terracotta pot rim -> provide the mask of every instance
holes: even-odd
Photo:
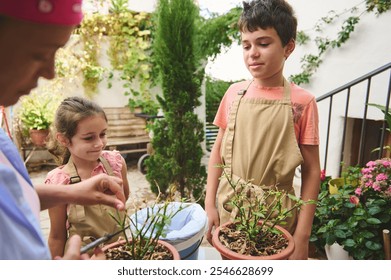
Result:
[[[172,253],[173,257],[173,260],[180,260],[180,256],[178,250],[171,244],[167,242],[162,240],[158,240],[158,243],[168,248],[168,250]],[[117,241],[109,244],[103,247],[102,250],[104,252],[108,250],[109,249],[116,247],[125,243],[126,242],[123,238],[122,240]]]
[[[46,141],[49,134],[49,129],[30,129],[29,132],[30,138],[32,143],[37,146],[42,147],[43,147],[46,145]]]
[[[226,222],[215,229],[212,238],[212,242],[215,249],[219,251],[221,255],[228,259],[235,260],[286,260],[293,253],[295,246],[293,237],[287,230],[280,226],[276,226],[283,234],[286,239],[288,239],[288,247],[283,250],[279,253],[274,255],[266,256],[255,256],[240,254],[233,251],[224,246],[219,240],[220,228],[228,225],[233,223],[231,222]]]

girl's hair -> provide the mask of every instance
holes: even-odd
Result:
[[[243,11],[238,22],[239,30],[242,32],[248,31],[253,32],[259,28],[264,29],[271,28],[275,29],[281,41],[283,46],[287,45],[291,39],[296,39],[297,25],[297,21],[292,8],[285,0],[254,0],[250,2],[243,2]]]
[[[48,151],[53,154],[57,163],[62,164],[66,164],[70,158],[70,154],[67,148],[59,144],[55,136],[57,132],[63,134],[70,142],[72,137],[76,134],[79,122],[88,117],[98,115],[103,116],[107,123],[106,115],[103,109],[97,104],[89,100],[79,97],[70,97],[63,100],[57,109],[52,127],[50,140],[48,144]]]

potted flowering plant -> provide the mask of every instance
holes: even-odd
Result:
[[[336,243],[340,244],[349,254],[354,259],[384,259],[382,235],[382,229],[391,229],[391,160],[386,158],[368,162],[358,175],[357,170],[351,175],[356,177],[360,175],[360,182],[358,186],[352,186],[352,184],[346,183],[335,194],[331,194],[324,186],[320,193],[312,231],[311,240],[319,247]]]
[[[22,136],[29,136],[32,143],[37,146],[44,146],[47,135],[48,135],[50,126],[54,119],[54,115],[57,108],[62,99],[62,96],[45,90],[41,91],[43,92],[33,91],[30,95],[22,97],[18,105],[16,114],[20,121],[22,126]]]

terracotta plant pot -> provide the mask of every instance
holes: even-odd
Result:
[[[231,222],[227,222],[219,227],[217,227],[213,234],[212,241],[213,245],[217,251],[221,254],[223,260],[284,260],[288,259],[293,252],[295,247],[293,238],[291,234],[286,230],[279,226],[275,227],[280,230],[285,238],[288,240],[288,246],[278,254],[267,256],[256,256],[246,255],[234,252],[229,249],[222,244],[219,239],[220,232],[220,228],[231,224]]]
[[[180,256],[178,251],[177,250],[174,246],[167,242],[162,240],[158,240],[158,243],[162,245],[168,249],[171,253],[173,257],[173,260],[180,260]],[[122,239],[116,242],[114,242],[103,247],[102,250],[104,252],[108,250],[119,246],[125,244],[126,241]]]
[[[46,139],[49,133],[49,130],[47,129],[40,130],[32,129],[29,131],[31,142],[36,146],[42,147],[46,145]]]

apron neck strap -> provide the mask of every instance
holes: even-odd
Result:
[[[239,90],[237,94],[240,96],[244,96],[246,93],[248,89],[254,80],[254,79],[250,81],[245,89]]]
[[[284,76],[284,101],[289,101],[290,103],[291,97],[290,99],[291,93],[291,86],[289,82],[289,80],[288,82]]]
[[[69,172],[70,178],[70,184],[74,184],[80,182],[81,180],[81,179],[78,173],[75,165],[73,162],[71,157],[70,157],[67,164],[66,165]],[[114,175],[113,170],[109,163],[108,162],[104,157],[100,156],[99,159],[100,161],[103,165],[108,175],[112,176]]]
[[[284,77],[283,76],[284,98],[283,96],[284,101],[290,101],[291,91],[291,87],[289,81]],[[236,93],[241,97],[238,97],[239,99],[244,96],[247,92],[250,86],[254,80],[254,79],[250,81],[245,89],[240,90]]]

